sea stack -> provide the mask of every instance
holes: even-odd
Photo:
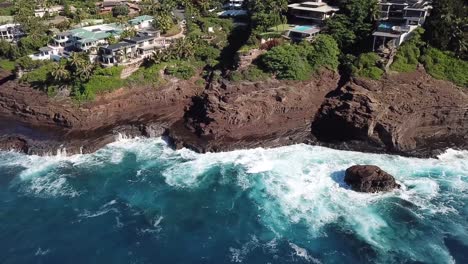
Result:
[[[356,165],[347,169],[344,180],[345,180],[346,184],[350,185],[353,190],[359,192],[364,192],[371,193],[391,191],[392,190],[401,187],[396,182],[394,177],[377,166],[369,165]]]

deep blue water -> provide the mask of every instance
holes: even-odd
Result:
[[[438,159],[412,159],[395,156],[358,153],[301,145],[266,150],[260,149],[201,155],[186,150],[172,151],[159,139],[135,139],[116,142],[91,155],[40,157],[23,155],[11,152],[0,152],[0,263],[318,263],[468,263],[468,152],[450,150]],[[344,170],[353,164],[376,164],[394,175],[403,186],[402,190],[384,194],[362,194],[351,191],[343,182]]]

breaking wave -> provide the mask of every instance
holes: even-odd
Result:
[[[71,253],[77,262],[97,261],[118,263],[145,262],[175,263],[180,262],[203,263],[211,262],[276,263],[404,263],[413,262],[436,263],[466,263],[468,246],[468,151],[449,150],[435,159],[419,159],[388,155],[368,154],[303,145],[297,145],[272,149],[257,149],[218,153],[198,154],[185,149],[173,151],[160,139],[122,139],[92,154],[68,156],[62,155],[46,157],[26,156],[12,152],[0,152],[0,192],[1,204],[8,214],[0,230],[0,245],[14,244],[15,248],[7,253],[3,260],[14,262],[60,261]],[[403,187],[399,190],[382,194],[355,193],[343,181],[345,169],[356,164],[375,164],[392,174]],[[35,228],[23,230],[23,226],[13,219],[19,216]],[[5,239],[9,235],[22,230],[23,235],[15,241]],[[94,246],[100,249],[94,253],[82,254]],[[19,259],[14,254],[29,251]],[[25,238],[31,243],[20,243]],[[48,231],[53,226],[55,232]]]

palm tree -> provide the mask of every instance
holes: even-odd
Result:
[[[81,55],[82,54],[76,53],[78,52],[73,52],[70,56],[69,60],[69,64],[73,70],[74,68],[75,72],[77,69],[81,67],[82,64],[84,64],[84,61]]]
[[[56,63],[53,68],[51,72],[51,74],[55,81],[60,82],[66,81],[68,80],[70,76],[70,72],[66,69],[66,65],[62,63]]]
[[[77,74],[81,80],[85,81],[89,80],[94,70],[94,64],[93,64],[89,62],[84,62],[86,63],[81,64],[79,68],[77,70]]]

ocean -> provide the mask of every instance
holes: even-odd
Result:
[[[29,156],[13,152],[0,152],[0,263],[252,263],[468,263],[468,151],[449,150],[435,159],[419,159],[388,155],[341,151],[317,146],[297,145],[271,149],[257,149],[218,153],[198,154],[188,150],[171,150],[162,139],[121,139],[92,154],[67,156],[63,153],[46,157]],[[403,189],[387,193],[369,194],[353,192],[343,181],[345,169],[356,164],[375,164],[395,176]]]

